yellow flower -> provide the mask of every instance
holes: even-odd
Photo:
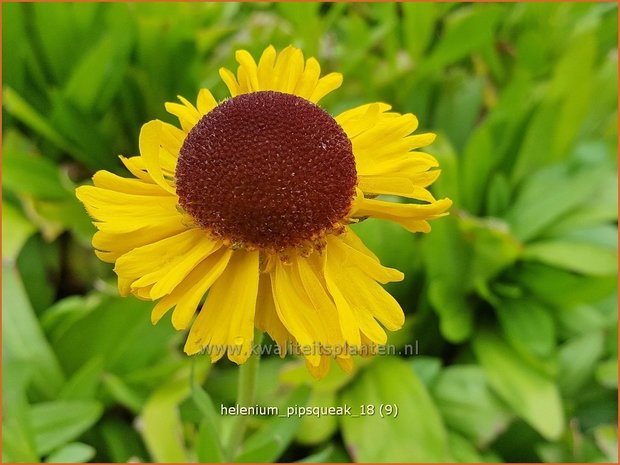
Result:
[[[214,363],[225,354],[236,363],[244,363],[251,352],[255,327],[267,332],[285,353],[288,343],[296,344],[314,377],[326,375],[332,357],[348,372],[352,368],[351,351],[386,343],[386,330],[397,331],[405,321],[401,307],[379,284],[402,280],[402,272],[383,266],[348,226],[368,216],[395,221],[413,232],[429,232],[428,220],[445,215],[452,202],[448,199],[436,200],[426,188],[439,176],[436,159],[415,149],[431,144],[435,136],[429,133],[412,135],[418,124],[415,115],[392,112],[386,103],[364,104],[333,117],[318,105],[319,100],[342,85],[342,74],[332,73],[320,78],[320,64],[291,45],[278,54],[270,45],[257,63],[246,50],[235,52],[239,66],[236,76],[226,68],[219,71],[232,97],[219,103],[206,88],[199,92],[196,106],[179,96],[181,103],[166,103],[167,111],[178,117],[182,129],[155,119],[143,125],[139,139],[140,156],[120,159],[134,177],[124,178],[103,170],[93,176],[94,186],[79,186],[77,195],[98,227],[92,242],[98,258],[114,264],[120,294],[158,301],[151,314],[155,324],[172,308],[172,325],[180,331],[191,326],[185,348],[187,355],[206,351]],[[375,198],[383,193],[417,200],[413,203],[395,203]],[[195,319],[194,314],[206,293],[206,298]]]

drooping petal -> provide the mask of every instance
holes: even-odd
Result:
[[[271,283],[269,276],[265,273],[261,273],[259,283],[259,288],[257,300],[255,320],[256,327],[268,333],[273,340],[277,343],[280,349],[280,356],[284,357],[287,350],[287,345],[293,338],[282,323],[277,312],[274,300]]]
[[[119,257],[134,249],[178,234],[188,229],[180,220],[180,216],[177,215],[171,218],[145,225],[140,228],[127,232],[111,231],[108,229],[99,227],[100,230],[95,233],[92,240],[92,244],[96,251],[97,255],[105,261],[113,264]]]
[[[204,259],[220,247],[221,243],[210,240],[201,229],[188,229],[177,235],[132,250],[119,258],[116,263],[115,272],[121,277],[132,282],[130,286],[133,292],[142,287],[153,286],[148,296],[152,299],[160,298],[169,293]]]
[[[322,267],[325,278],[326,286],[335,304],[338,314],[341,329],[345,342],[352,347],[359,347],[361,341],[359,323],[355,316],[355,312],[347,299],[340,290],[338,283],[341,277],[342,269],[336,261],[330,258],[331,252],[327,247],[322,256]]]
[[[272,291],[276,309],[279,318],[285,328],[296,340],[303,349],[308,352],[305,357],[313,366],[317,366],[320,361],[320,354],[315,349],[317,344],[323,341],[325,330],[323,322],[316,317],[316,312],[305,293],[295,285],[290,265],[285,266],[277,259],[271,275]]]
[[[259,273],[259,252],[235,251],[232,256],[225,270],[212,286],[204,304],[192,326],[184,350],[189,355],[195,354],[203,350],[208,350],[212,362],[218,361],[227,351],[230,360],[238,364],[244,363],[251,354],[253,341],[254,321],[258,291]]]
[[[182,330],[188,327],[200,301],[207,291],[223,272],[228,264],[232,253],[232,249],[221,249],[210,255],[194,268],[188,276],[169,294],[163,297],[153,309],[151,317],[153,324],[157,323],[171,308],[175,307],[172,317],[172,323],[175,329]]]
[[[386,340],[385,331],[375,322],[375,317],[390,330],[400,329],[404,321],[404,315],[398,304],[392,296],[379,285],[373,276],[360,266],[359,256],[352,260],[352,248],[347,245],[338,237],[328,238],[328,248],[330,252],[326,259],[326,269],[340,268],[340,272],[334,272],[330,278],[332,282],[332,288],[337,290],[354,314],[360,329],[368,338],[377,344],[384,344]],[[366,257],[370,264],[370,259],[363,254],[358,254]]]

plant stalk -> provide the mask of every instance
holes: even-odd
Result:
[[[239,367],[237,402],[238,406],[252,406],[255,402],[256,387],[260,360],[260,353],[253,351],[247,361]],[[237,415],[234,420],[226,449],[228,459],[232,462],[238,453],[243,441],[249,418],[247,415]],[[254,339],[253,346],[258,347],[262,341],[263,333],[257,329],[254,334]]]

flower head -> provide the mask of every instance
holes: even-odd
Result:
[[[166,109],[178,118],[182,129],[157,120],[144,124],[139,137],[140,156],[120,159],[134,177],[124,178],[102,170],[93,175],[94,185],[78,187],[77,194],[96,223],[93,245],[99,258],[115,265],[120,293],[158,302],[151,313],[154,324],[172,309],[172,325],[179,330],[191,327],[184,351],[191,355],[205,350],[214,362],[226,354],[234,362],[243,363],[250,355],[255,327],[267,332],[285,352],[289,343],[298,344],[312,374],[321,378],[328,370],[331,357],[350,372],[352,350],[362,351],[365,345],[386,343],[386,330],[398,330],[404,322],[403,310],[380,284],[403,279],[401,272],[382,266],[376,256],[365,247],[348,225],[370,216],[395,221],[413,232],[430,232],[429,220],[445,215],[452,202],[448,199],[436,200],[426,188],[440,175],[434,157],[415,150],[434,141],[433,133],[412,135],[418,125],[414,115],[394,113],[386,103],[365,104],[333,117],[317,104],[321,98],[341,85],[343,77],[335,72],[320,78],[320,66],[313,57],[305,61],[300,50],[289,46],[278,55],[273,47],[267,47],[257,64],[247,51],[237,51],[239,66],[236,76],[226,68],[219,71],[232,96],[218,103],[206,88],[199,92],[196,106],[180,96],[181,103],[166,103]],[[414,199],[417,203],[396,203],[375,198],[382,193]]]

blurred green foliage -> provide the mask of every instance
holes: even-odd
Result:
[[[617,421],[617,6],[611,3],[418,4],[61,3],[3,4],[3,461],[248,461],[617,461]],[[94,170],[103,168],[123,173],[116,154],[136,154],[140,125],[154,117],[172,121],[162,107],[179,93],[193,100],[200,87],[209,87],[220,100],[227,95],[216,69],[234,65],[234,49],[246,48],[256,56],[270,43],[279,48],[292,43],[320,59],[324,69],[344,72],[345,84],[322,102],[333,114],[357,104],[379,100],[419,117],[422,128],[440,134],[430,151],[439,158],[443,172],[433,191],[456,201],[450,217],[433,223],[433,233],[416,237],[391,224],[369,220],[355,227],[384,263],[406,272],[406,281],[389,287],[407,312],[407,325],[390,340],[400,348],[417,340],[419,355],[361,360],[353,378],[334,369],[321,383],[311,380],[299,360],[265,357],[261,366],[258,402],[264,405],[398,404],[399,417],[252,418],[251,433],[238,457],[224,457],[219,441],[229,432],[230,418],[219,416],[219,404],[235,403],[237,367],[225,361],[211,368],[202,358],[193,365],[179,350],[183,337],[164,322],[153,328],[149,320],[150,303],[117,297],[112,268],[97,261],[88,244],[94,229],[72,193]]]

